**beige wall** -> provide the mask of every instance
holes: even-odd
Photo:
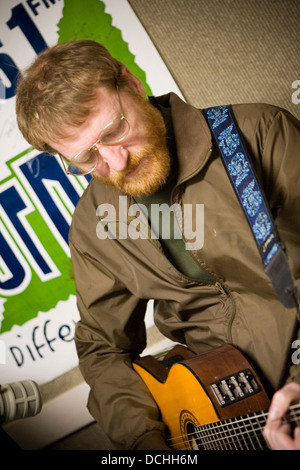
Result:
[[[187,101],[199,107],[240,102],[265,102],[285,107],[300,119],[300,105],[292,103],[292,83],[300,78],[300,0],[128,0],[131,6],[144,26],[176,81]]]

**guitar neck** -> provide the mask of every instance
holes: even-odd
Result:
[[[268,447],[263,435],[263,429],[266,423],[267,413],[263,412],[259,413],[253,413],[245,417],[238,417],[216,422],[201,426],[195,427],[195,437],[198,447],[207,450],[266,450]]]

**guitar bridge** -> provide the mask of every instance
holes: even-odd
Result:
[[[209,385],[221,407],[225,407],[259,392],[260,388],[252,373],[248,368],[244,370],[229,376],[223,378]]]

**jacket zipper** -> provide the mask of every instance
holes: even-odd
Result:
[[[231,345],[233,343],[232,336],[232,325],[235,318],[236,312],[236,304],[232,294],[229,288],[219,279],[215,279],[215,282],[207,280],[201,282],[211,285],[214,285],[221,291],[230,299],[232,306],[232,312],[227,328],[227,335],[228,341]],[[198,173],[201,169],[197,169],[194,173],[190,175],[180,182],[181,185],[186,181],[190,179]],[[171,204],[175,202],[173,197],[174,192],[179,185],[176,185],[173,189],[171,193]],[[212,146],[206,154],[205,161],[207,161],[209,157],[212,152]],[[184,278],[197,282],[197,280],[188,277],[180,273]],[[199,263],[191,251],[191,255],[199,265]],[[209,273],[208,273],[210,276],[215,277]],[[176,219],[176,213],[174,213],[175,217]],[[178,222],[177,218],[176,220],[177,224]],[[200,265],[201,269],[204,269],[201,267]]]

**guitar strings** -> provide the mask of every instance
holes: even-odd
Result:
[[[226,447],[232,449],[232,447],[239,448],[243,448],[242,445],[238,446],[234,440],[231,439],[236,438],[243,437],[243,442],[246,447],[253,447],[252,437],[250,433],[255,429],[251,428],[248,430],[242,431],[232,430],[228,429],[223,431],[224,436],[220,434],[218,438],[215,433],[203,432],[195,432],[187,434],[181,437],[185,437],[188,439],[196,437],[196,440],[200,438],[204,447],[207,446],[213,447],[214,443],[217,447],[220,443],[222,449],[222,445]],[[260,440],[262,436],[255,436],[257,443],[262,448]],[[174,443],[175,439],[181,439],[180,436],[169,440]],[[248,438],[248,442],[244,437]],[[231,432],[234,431],[234,433]]]
[[[227,426],[227,428],[222,431],[224,435],[216,438],[216,432],[219,432],[215,426],[211,429],[206,429],[203,431],[199,431],[184,435],[181,437],[175,437],[169,440],[174,443],[177,440],[185,437],[189,439],[194,437],[202,439],[203,446],[209,446],[221,444],[225,444],[227,448],[233,449],[231,447],[239,448],[235,441],[231,440],[234,438],[241,437],[243,438],[243,442],[247,448],[252,447],[253,449],[253,432],[260,431],[264,428],[256,424],[256,428],[250,427],[251,423],[247,425],[249,427],[245,431],[241,431],[237,432],[237,429],[230,429],[228,423],[222,425],[223,427]],[[260,440],[265,444],[265,440],[262,435],[254,435],[257,442],[254,442],[256,449],[258,444],[262,448]],[[238,425],[240,421],[232,423]]]
[[[267,415],[268,414],[262,414],[255,417],[249,417],[248,420],[249,422],[246,426],[246,430],[244,431],[239,428],[238,430],[228,426],[233,425],[237,426],[240,423],[244,424],[244,421],[238,420],[234,421],[231,423],[225,423],[218,426],[218,422],[214,423],[210,423],[211,425],[210,430],[207,426],[204,431],[199,430],[195,432],[184,435],[180,437],[175,437],[169,440],[173,442],[182,438],[199,437],[199,436],[206,440],[207,440],[206,444],[212,444],[220,442],[221,443],[225,441],[231,445],[234,443],[229,441],[228,440],[234,437],[245,436],[252,440],[253,436],[249,433],[263,430],[264,426],[260,426],[260,423],[257,422],[257,418],[258,419]],[[256,425],[254,428],[250,421],[256,419]],[[220,433],[220,437],[216,438],[216,431]],[[255,436],[257,440],[262,437],[263,441],[264,440],[263,436]],[[296,417],[288,421],[291,422],[296,421]],[[223,426],[223,430],[219,432],[218,428]]]
[[[240,436],[247,436],[251,441],[253,437],[248,432],[262,431],[264,428],[258,420],[264,420],[264,425],[269,412],[262,412],[259,414],[255,414],[252,416],[247,415],[247,417],[233,418],[227,420],[219,421],[196,427],[197,431],[168,439],[168,441],[176,445],[176,441],[182,440],[183,438],[187,438],[187,440],[196,436],[196,438],[202,435],[205,440],[210,440],[203,444],[207,444],[210,445]],[[288,416],[283,419],[284,422],[295,423],[299,426],[298,419],[300,416],[300,404],[290,406]],[[248,427],[245,431],[238,427],[242,423],[246,429]],[[216,432],[224,435],[216,439]],[[264,440],[263,436],[259,436],[255,436],[257,440],[261,437]],[[250,422],[255,420],[255,427],[253,427],[253,423]],[[223,428],[220,433],[219,430],[220,428]],[[230,435],[226,434],[230,431]],[[235,424],[235,430],[233,427]],[[231,441],[229,444],[233,444]]]

